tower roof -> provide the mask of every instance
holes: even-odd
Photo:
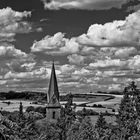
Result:
[[[47,97],[47,102],[49,103],[52,97],[55,97],[58,101],[59,103],[59,93],[57,81],[55,70],[54,61],[52,65],[51,75],[50,79],[48,92]]]

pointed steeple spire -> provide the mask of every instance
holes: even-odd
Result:
[[[57,81],[55,70],[54,61],[54,59],[52,65],[51,78],[50,79],[48,92],[47,97],[47,102],[50,103],[51,98],[54,97],[56,98],[59,103],[59,93]]]

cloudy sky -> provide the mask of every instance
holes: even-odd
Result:
[[[126,84],[133,80],[135,80],[138,86],[140,86],[140,0],[0,0],[0,91],[19,90],[47,91],[50,76],[52,60],[54,59],[55,63],[60,92],[76,92],[99,91],[97,90],[103,91],[122,90]]]

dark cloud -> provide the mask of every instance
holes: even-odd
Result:
[[[28,10],[26,11],[38,10],[42,10],[43,9],[43,5],[41,1],[39,0],[1,0],[0,3],[0,8],[12,7],[14,10],[21,11]]]
[[[140,10],[140,5],[139,7],[140,3],[140,0],[128,0],[128,2],[122,5],[122,8],[129,12],[131,12],[131,13],[138,10],[139,8]]]

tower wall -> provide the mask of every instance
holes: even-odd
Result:
[[[59,107],[55,108],[57,107],[50,107],[52,108],[48,107],[46,109],[46,116],[47,120],[53,119],[56,120],[59,118],[60,118],[60,112],[61,108]]]

